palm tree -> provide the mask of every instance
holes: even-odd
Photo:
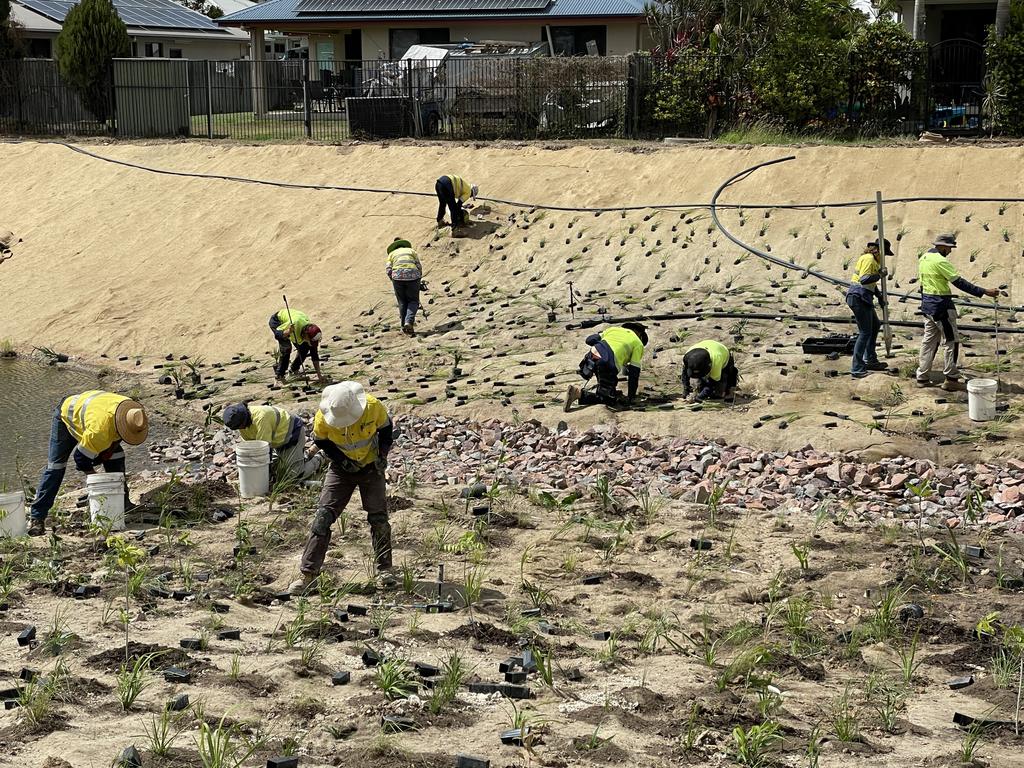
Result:
[[[997,0],[995,22],[995,30],[997,39],[1001,39],[1004,37],[1008,23],[1010,12],[1010,8],[1011,0]]]

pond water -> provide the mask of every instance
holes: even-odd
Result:
[[[0,359],[0,485],[18,487],[17,469],[19,465],[31,485],[35,485],[46,462],[53,410],[68,395],[91,389],[102,388],[97,377],[88,372],[46,365],[30,359],[18,358],[14,359]],[[134,449],[129,455],[129,471],[139,468],[137,460],[132,462],[132,453],[138,453],[141,449]],[[72,464],[67,479],[75,483]],[[148,456],[143,446],[141,456]]]

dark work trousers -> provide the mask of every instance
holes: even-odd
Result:
[[[594,405],[621,405],[624,401],[623,395],[618,391],[618,372],[615,366],[598,361],[596,368],[597,387],[596,391],[583,390],[578,401],[581,406]]]
[[[30,513],[32,518],[45,520],[55,501],[66,471],[67,464],[77,444],[76,440],[60,417],[60,404],[54,412],[51,428],[47,464],[40,479]],[[125,454],[119,443],[112,446],[111,457],[101,462],[105,472],[125,473]],[[125,497],[128,504],[126,484]]]
[[[416,315],[420,307],[420,279],[414,280],[393,280],[393,287],[397,299],[400,318],[400,322],[403,327],[414,325]]]
[[[385,475],[372,464],[356,472],[346,472],[339,469],[332,463],[325,476],[318,504],[318,510],[314,517],[301,561],[300,570],[303,574],[317,575],[322,567],[331,541],[331,527],[349,502],[354,491],[358,488],[363,508],[367,514],[367,520],[372,530],[384,527],[388,529],[388,538],[390,543],[390,528],[387,508]]]
[[[461,201],[456,197],[452,183],[446,175],[436,180],[435,191],[438,198],[438,210],[436,218],[438,222],[443,220],[446,206],[450,214],[452,227],[461,226],[464,222],[464,213]]]
[[[289,339],[282,333],[274,333],[279,345],[279,356],[277,366],[275,371],[277,378],[283,378],[288,367],[293,345]],[[311,354],[311,346],[305,342],[296,346],[296,357],[292,362],[290,370],[293,375],[297,374],[306,358]]]
[[[846,299],[847,303],[854,315],[857,324],[858,334],[855,342],[851,367],[851,373],[862,373],[867,371],[867,365],[878,362],[876,347],[877,339],[881,325],[872,303],[855,294],[848,294]]]
[[[730,354],[730,358],[722,370],[721,376],[719,381],[715,381],[708,376],[700,379],[699,384],[698,393],[710,390],[712,397],[719,398],[723,398],[728,390],[734,390],[738,384],[738,370]]]

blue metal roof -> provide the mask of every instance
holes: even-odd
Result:
[[[347,13],[342,14],[299,12],[298,7],[302,0],[270,0],[214,20],[218,25],[237,26],[251,24],[312,22],[319,25],[325,22],[332,22],[350,25],[354,22],[422,21],[465,21],[523,19],[594,18],[612,17],[641,19],[644,14],[642,0],[555,0],[546,7],[538,9],[510,10],[496,9],[453,12],[429,12]]]

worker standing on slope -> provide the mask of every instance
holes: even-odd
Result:
[[[245,403],[234,403],[225,407],[221,419],[227,428],[238,431],[243,440],[266,441],[277,454],[276,479],[288,477],[296,481],[308,479],[316,474],[322,466],[323,458],[319,449],[305,456],[306,424],[301,418],[275,406],[249,405]]]
[[[329,465],[300,564],[300,577],[289,586],[291,594],[302,594],[320,573],[330,544],[332,525],[347,505],[354,491],[358,489],[370,528],[375,563],[378,574],[385,575],[392,567],[391,528],[388,517],[385,472],[388,454],[393,443],[393,426],[387,410],[379,400],[367,394],[358,382],[346,381],[325,388],[314,421],[314,440],[327,456]]]
[[[397,301],[402,331],[409,336],[415,336],[415,318],[420,306],[420,295],[422,275],[422,267],[417,253],[408,240],[397,238],[387,247],[386,274],[392,282]]]
[[[877,359],[877,339],[881,325],[873,303],[876,297],[881,307],[884,300],[880,291],[876,289],[883,275],[879,260],[879,249],[877,241],[867,243],[864,254],[857,260],[854,271],[853,280],[847,292],[846,301],[854,315],[858,331],[857,337],[854,347],[851,368],[851,376],[856,379],[863,378],[873,371],[887,370],[888,366]],[[894,256],[889,240],[884,240],[885,256]]]
[[[296,357],[291,366],[291,373],[294,375],[298,373],[305,358],[310,357],[319,382],[326,383],[321,371],[318,348],[322,338],[321,330],[317,325],[313,324],[305,313],[285,308],[276,312],[270,317],[269,324],[279,345],[279,357],[275,373],[278,382],[284,382],[293,346],[296,346]]]
[[[709,398],[722,399],[732,403],[739,374],[730,350],[718,341],[706,340],[693,345],[684,355],[682,378],[684,393],[688,400],[699,402]],[[691,379],[698,379],[698,390],[694,392],[691,385]]]
[[[611,407],[621,407],[634,404],[637,393],[643,355],[649,340],[643,324],[630,322],[608,328],[600,334],[594,334],[585,339],[590,348],[579,367],[579,374],[586,380],[597,374],[597,392],[590,392],[573,385],[568,386],[564,409],[567,413],[577,400],[582,406],[601,404]],[[620,372],[627,376],[627,394],[625,399],[617,388]]]
[[[451,226],[455,228],[465,225],[465,213],[463,206],[468,200],[477,196],[479,188],[475,185],[471,185],[459,176],[451,175],[440,176],[435,185],[435,191],[438,199],[437,224],[439,228],[445,226],[444,215],[446,206],[451,216]]]
[[[31,510],[31,522],[28,532],[31,537],[45,534],[45,520],[54,503],[65,473],[68,460],[73,455],[75,466],[86,475],[94,474],[101,463],[106,472],[125,473],[125,455],[121,445],[122,441],[131,445],[142,444],[148,435],[149,425],[148,417],[142,405],[127,397],[105,391],[91,390],[64,399],[53,414],[47,464],[42,474]],[[132,507],[125,484],[125,508]]]
[[[983,296],[996,297],[1000,294],[997,288],[985,289],[971,283],[960,276],[947,257],[957,245],[955,235],[944,234],[935,239],[932,250],[925,253],[919,258],[919,278],[922,295],[921,312],[925,316],[924,333],[916,377],[918,386],[927,387],[933,384],[930,377],[934,358],[941,343],[945,351],[943,389],[947,391],[963,391],[967,388],[960,379],[958,370],[959,338],[957,315],[950,288],[950,284],[967,293],[979,298]]]

